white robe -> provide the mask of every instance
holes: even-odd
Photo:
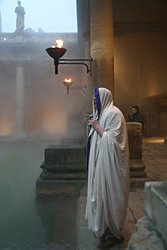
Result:
[[[85,217],[88,221],[88,228],[93,231],[97,237],[101,237],[108,226],[117,239],[121,237],[121,232],[126,217],[129,193],[129,154],[127,133],[125,120],[120,110],[116,107],[113,104],[110,100],[112,96],[108,96],[109,91],[103,88],[99,88],[101,107],[100,115],[98,120],[101,127],[105,132],[103,133],[102,137],[92,128],[90,132],[91,136],[90,152],[89,157],[88,187],[87,196],[86,214]],[[97,112],[93,109],[94,117],[97,118]]]

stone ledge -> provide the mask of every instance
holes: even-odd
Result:
[[[38,178],[36,182],[36,198],[41,198],[59,196],[75,196],[80,194],[80,190],[85,186],[87,185],[87,180],[43,180],[40,178]]]
[[[165,250],[167,249],[167,245],[160,233],[158,232],[147,216],[144,216],[143,218],[138,221],[134,231],[130,239],[127,250],[142,250],[146,249],[151,250]]]
[[[46,165],[44,161],[41,165],[41,168],[44,170],[52,172],[61,173],[76,173],[81,172],[86,173],[86,163],[81,163],[83,164],[77,163],[73,164],[71,163],[67,163],[55,165]]]
[[[166,242],[167,244],[167,182],[163,181],[159,181],[161,182],[149,182],[145,183],[145,191],[144,196],[145,196],[144,200],[145,204],[145,211],[149,218],[157,229],[162,235]]]
[[[79,172],[67,173],[69,172],[59,173],[46,171],[42,171],[41,175],[40,173],[40,178],[43,180],[86,180],[87,178],[87,176],[86,171],[82,173],[82,172],[77,173]]]

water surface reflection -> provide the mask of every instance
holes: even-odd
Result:
[[[44,158],[43,153],[46,145],[37,142],[33,143],[28,142],[26,143],[0,143],[0,194],[0,242],[0,250],[6,250],[21,249],[28,250],[35,249],[60,250],[75,249],[75,226],[76,198],[69,198],[61,197],[49,200],[35,200],[35,183],[41,171],[40,166]]]

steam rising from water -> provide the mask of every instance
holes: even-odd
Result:
[[[0,136],[5,135],[14,135],[18,127],[17,113],[21,107],[25,114],[19,113],[20,116],[24,115],[25,128],[28,136],[38,136],[44,138],[53,138],[65,136],[67,132],[75,133],[77,129],[81,127],[81,121],[84,115],[84,96],[81,90],[70,90],[69,95],[67,95],[67,90],[63,83],[65,78],[71,78],[74,83],[72,86],[84,85],[83,78],[84,69],[80,66],[64,65],[59,65],[59,71],[58,75],[55,75],[54,70],[54,61],[46,55],[43,47],[41,50],[41,54],[46,56],[46,60],[40,59],[35,61],[33,56],[32,60],[21,60],[23,75],[23,84],[21,81],[21,85],[24,89],[21,94],[17,95],[17,73],[18,62],[17,57],[18,51],[12,51],[12,54],[5,50],[0,52],[6,53],[7,60],[1,60],[0,65]],[[67,120],[69,112],[72,112],[76,117],[75,121]],[[70,55],[71,58],[75,58],[75,48]],[[27,57],[25,50],[22,59]],[[22,98],[22,102],[18,104],[17,101]],[[71,131],[67,131],[70,126]],[[34,49],[33,44],[31,49]]]
[[[24,143],[9,143],[8,144],[0,143],[0,164],[1,168],[0,181],[0,188],[1,192],[0,199],[1,208],[0,219],[0,233],[1,237],[0,246],[0,250],[11,249],[23,249],[27,250],[32,249],[43,249],[41,250],[50,249],[75,249],[75,232],[76,200],[74,199],[61,198],[52,200],[35,201],[35,183],[41,171],[39,166],[41,165],[44,154],[43,154],[46,144],[38,143]],[[64,214],[64,209],[66,210]]]

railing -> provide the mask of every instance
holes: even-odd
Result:
[[[15,32],[13,33],[0,33],[0,44],[5,44],[18,43],[22,42],[23,43],[31,43],[36,44],[36,43],[40,44],[44,43],[46,44],[55,45],[56,43],[54,42],[58,39],[62,39],[65,43],[75,44],[78,43],[78,34],[76,33],[33,33],[19,32]]]

